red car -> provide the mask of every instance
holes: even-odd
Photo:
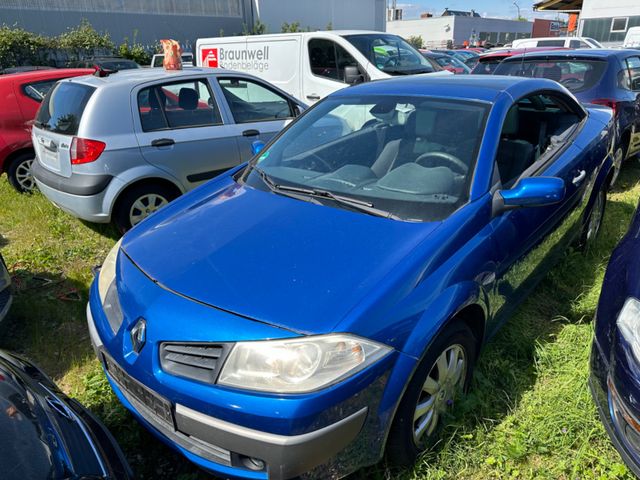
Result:
[[[20,192],[27,192],[35,189],[35,183],[30,172],[30,167],[35,155],[31,142],[31,125],[42,100],[51,87],[59,80],[93,73],[95,69],[45,69],[4,75],[0,75],[0,100],[2,107],[0,111],[0,174],[6,172],[11,185]]]
[[[473,68],[471,72],[473,74],[493,74],[497,66],[506,58],[516,55],[523,54],[529,52],[534,52],[556,50],[563,50],[566,48],[560,47],[534,47],[536,48],[516,49],[502,49],[483,54],[477,58],[478,62]]]

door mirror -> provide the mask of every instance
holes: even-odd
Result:
[[[344,81],[346,84],[353,85],[361,83],[365,80],[364,79],[357,66],[344,66]]]
[[[493,205],[494,214],[498,214],[504,211],[518,208],[546,206],[555,204],[560,202],[564,199],[565,193],[565,183],[561,178],[553,177],[531,177],[521,179],[512,189],[497,191],[494,196]]]
[[[252,142],[251,147],[252,151],[252,155],[256,155],[257,154],[264,148],[265,144],[265,142],[259,140],[255,140],[257,141]]]
[[[632,79],[631,86],[632,90],[636,91],[640,90],[640,76],[637,77]]]

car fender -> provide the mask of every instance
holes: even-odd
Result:
[[[131,185],[145,179],[161,179],[172,183],[183,195],[186,191],[186,189],[179,180],[165,171],[154,166],[148,164],[146,165],[140,165],[133,168],[129,169],[114,177],[114,181],[110,182],[105,193],[103,203],[103,210],[111,215],[116,202],[122,192]]]

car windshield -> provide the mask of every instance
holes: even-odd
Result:
[[[606,61],[586,59],[564,58],[553,59],[548,57],[539,59],[515,59],[502,62],[496,69],[494,73],[498,75],[503,75],[550,79],[558,82],[574,93],[589,90],[599,83],[602,78],[607,65]]]
[[[493,74],[496,70],[499,64],[503,61],[505,57],[496,57],[479,62],[473,69],[471,73],[476,74],[481,74],[488,75]]]
[[[379,96],[330,97],[318,104],[295,123],[266,150],[253,160],[243,177],[252,187],[273,190],[277,193],[288,194],[295,190],[307,196],[309,201],[319,201],[335,207],[359,210],[355,202],[374,208],[376,213],[387,212],[383,216],[412,221],[436,221],[444,219],[467,201],[473,171],[489,108],[487,104],[474,101],[395,95]],[[339,195],[341,202],[329,197]]]
[[[358,35],[346,35],[343,37],[352,44],[374,65],[380,70],[391,75],[397,75],[423,73],[430,73],[435,70],[426,59],[412,46],[399,36],[386,34],[360,34]]]

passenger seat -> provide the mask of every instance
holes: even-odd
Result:
[[[519,118],[520,114],[517,106],[513,106],[509,111],[505,119],[498,148],[497,159],[497,164],[502,184],[504,186],[510,185],[522,172],[532,164],[534,153],[534,146],[530,143],[522,139],[518,138],[519,128]]]

